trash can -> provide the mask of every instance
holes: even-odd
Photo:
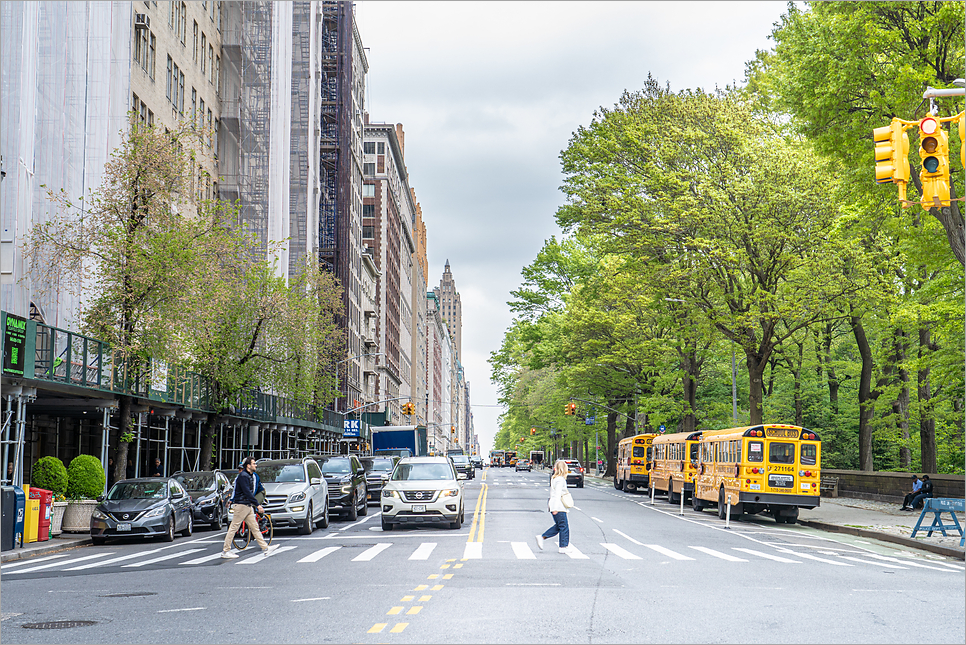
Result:
[[[26,496],[23,490],[18,487],[14,487],[14,492],[16,499],[16,510],[14,522],[14,546],[23,546],[23,537],[25,520],[26,502]]]
[[[3,486],[0,495],[0,551],[8,551],[14,548],[15,523],[17,512],[17,506],[14,486]]]
[[[24,486],[26,498],[26,508],[24,524],[23,543],[25,544],[37,541],[37,536],[40,506],[40,501],[39,492],[35,497],[33,489],[29,486]]]
[[[48,541],[50,536],[50,530],[53,496],[52,491],[38,488],[31,487],[31,497],[36,496],[40,501],[38,521],[38,526],[37,541]]]

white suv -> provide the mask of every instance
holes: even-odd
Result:
[[[384,531],[392,530],[396,524],[449,523],[449,528],[460,529],[464,518],[463,492],[450,458],[441,457],[416,457],[404,458],[398,462],[382,491],[381,503],[382,511],[382,527]]]

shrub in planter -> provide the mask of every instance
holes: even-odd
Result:
[[[79,455],[72,460],[67,470],[68,476],[67,497],[71,499],[94,499],[103,494],[104,487],[106,482],[103,466],[99,459],[91,455]]]
[[[55,496],[62,494],[66,491],[68,483],[68,473],[66,468],[63,463],[59,458],[51,456],[46,456],[37,461],[34,465],[31,471],[31,485],[43,489],[49,490],[53,492]]]

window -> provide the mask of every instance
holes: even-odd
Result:
[[[213,1],[211,5],[212,19],[217,21],[217,28],[220,33],[221,30],[221,4],[220,0],[218,3],[217,20],[215,17],[215,2]]]
[[[384,142],[379,142],[377,145],[377,150],[378,154],[385,154],[385,146]]]
[[[377,170],[380,174],[385,173],[385,155],[377,155]]]
[[[214,154],[215,158],[217,159],[219,143],[218,138],[220,126],[219,119],[215,119],[214,124],[213,133],[212,131]]]
[[[134,37],[133,58],[135,62],[143,68],[146,68],[147,48],[147,31],[142,29],[134,29]]]
[[[201,61],[201,70],[202,74],[205,74],[207,69],[206,64],[205,52],[207,44],[207,39],[206,35],[202,32],[201,39],[201,50],[202,54]]]
[[[200,99],[200,106],[198,116],[198,127],[202,129],[204,128],[205,118],[205,112],[206,108],[204,99]]]
[[[179,112],[184,113],[185,89],[185,80],[184,73],[179,71],[179,85],[178,100],[177,105]]]
[[[155,78],[155,66],[156,44],[156,38],[152,33],[150,36],[149,55],[148,66],[148,75],[153,81]]]
[[[213,114],[210,108],[207,111],[207,121],[209,132],[209,140],[208,142],[209,146],[213,146]]]
[[[375,217],[376,213],[375,212],[375,206],[371,204],[364,204],[362,212],[363,217]]]
[[[375,154],[375,142],[364,142],[364,154]]]
[[[801,465],[815,465],[817,461],[817,444],[802,444],[801,449]]]
[[[173,62],[170,56],[167,56],[166,88],[166,97],[170,102],[172,98],[172,80]]]
[[[216,92],[220,93],[220,57],[216,55],[215,60],[215,64],[213,68],[214,82]]]
[[[363,166],[363,175],[375,175],[375,164],[371,163],[364,163]]]
[[[769,445],[769,463],[784,464],[793,464],[795,461],[795,444],[790,443],[776,442],[772,441]]]
[[[169,7],[169,28],[175,29],[180,19],[180,15],[175,15],[180,13],[180,6],[178,2],[171,1]]]
[[[375,226],[365,226],[365,224],[362,228],[362,237],[365,239],[374,239],[374,232]]]
[[[219,192],[218,185],[216,181],[212,181],[212,199],[215,200],[219,199]]]
[[[197,93],[196,89],[192,86],[191,97],[191,114],[192,126],[194,126],[196,122],[197,108]]]
[[[197,63],[198,57],[198,41],[199,27],[197,22],[193,20],[193,22],[192,58],[193,62]]]
[[[179,28],[180,38],[182,46],[186,46],[186,34],[187,12],[186,2],[181,2],[180,17],[180,23]]]
[[[375,184],[363,184],[363,198],[370,197],[375,197]]]
[[[214,73],[213,66],[213,57],[214,59],[213,50],[213,46],[209,44],[208,49],[208,54],[209,76],[209,82],[213,82]]]

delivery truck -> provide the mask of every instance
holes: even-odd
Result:
[[[392,455],[401,457],[424,456],[428,455],[427,442],[427,432],[425,426],[371,426],[373,455]]]

